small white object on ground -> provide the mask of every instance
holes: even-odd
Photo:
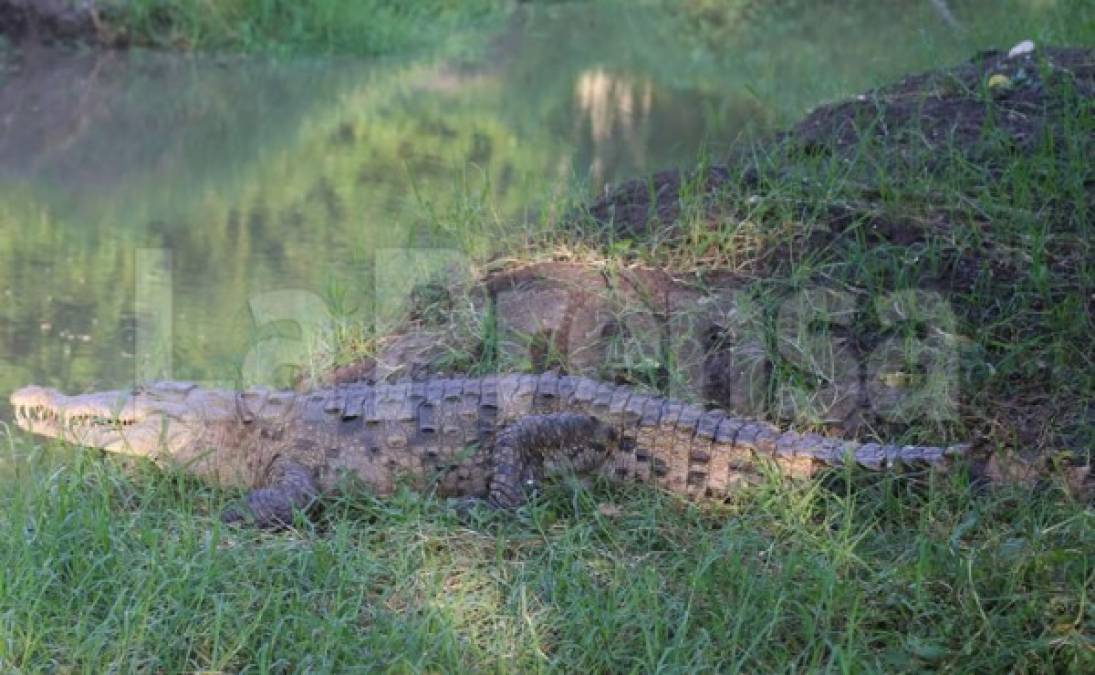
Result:
[[[1008,58],[1012,58],[1030,53],[1034,51],[1035,45],[1032,40],[1024,40],[1011,48],[1008,53]]]

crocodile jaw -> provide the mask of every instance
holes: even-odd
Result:
[[[170,393],[154,389],[118,390],[68,396],[49,388],[31,386],[15,391],[10,398],[17,427],[34,434],[76,444],[134,456],[156,457],[175,454],[196,443],[200,435],[199,415],[182,401],[171,400]]]

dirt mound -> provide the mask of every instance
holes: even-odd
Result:
[[[991,171],[992,158],[1002,151],[1026,152],[1048,136],[1060,138],[1062,97],[1047,95],[1051,88],[1068,89],[1071,96],[1095,99],[1095,50],[1079,48],[1046,48],[1012,57],[1001,51],[987,51],[956,67],[919,74],[840,102],[821,106],[789,130],[758,146],[739,150],[726,162],[694,170],[669,170],[626,182],[589,205],[583,215],[570,217],[570,226],[586,217],[618,237],[643,237],[672,226],[680,218],[682,205],[704,204],[713,223],[729,211],[741,211],[744,205],[733,202],[726,189],[760,188],[774,176],[810,178],[803,169],[804,162],[845,162],[869,144],[872,156],[892,165],[918,161],[943,147],[960,150],[970,162],[981,162]],[[836,207],[830,216],[837,227],[858,216],[873,217],[879,189],[871,175],[857,175],[863,189],[863,203]],[[878,222],[881,228],[906,244],[918,237],[909,222]]]
[[[731,179],[731,174],[726,166],[714,165],[693,171],[665,170],[644,178],[627,181],[587,207],[588,216],[598,224],[609,226],[617,236],[630,237],[647,235],[653,230],[673,223],[681,216],[682,194],[697,194],[707,208],[714,210],[719,206],[715,196]]]
[[[851,100],[819,107],[778,140],[813,154],[845,154],[853,151],[867,137],[875,139],[894,152],[888,156],[896,162],[906,158],[908,153],[934,150],[942,146],[963,148],[971,159],[983,155],[984,146],[994,140],[1006,142],[1015,150],[1028,151],[1047,132],[1060,136],[1061,99],[1046,94],[1050,87],[1070,86],[1078,97],[1091,98],[1095,93],[1095,51],[1077,48],[1047,48],[1011,56],[998,50],[985,51],[958,67],[910,76],[898,82],[858,96]],[[990,116],[994,138],[985,137]]]

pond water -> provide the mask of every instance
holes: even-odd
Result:
[[[880,7],[865,2],[840,13],[809,3],[793,3],[778,14],[742,16],[741,25],[713,43],[667,27],[653,12],[615,10],[599,4],[549,5],[514,14],[505,29],[454,55],[379,61],[204,58],[162,54],[37,51],[7,58],[0,79],[0,402],[15,387],[34,382],[75,390],[126,385],[143,376],[235,381],[245,370],[263,326],[301,310],[368,323],[381,267],[398,270],[421,249],[439,248],[458,256],[485,243],[468,242],[451,228],[479,218],[516,226],[556,195],[579,185],[593,194],[605,185],[666,167],[691,165],[703,147],[716,159],[731,142],[773,131],[819,103],[875,86],[907,72],[959,62],[987,43],[1005,47],[1018,35],[982,36],[940,14],[936,2]],[[976,2],[977,11],[954,10],[959,19],[992,24],[996,11]]]

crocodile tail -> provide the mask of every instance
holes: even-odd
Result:
[[[776,457],[796,457],[808,456],[814,461],[827,466],[840,467],[850,462],[859,467],[872,471],[881,471],[897,466],[945,468],[956,458],[968,455],[971,446],[967,443],[943,447],[868,443],[829,438],[813,434],[800,434],[789,432],[776,441]]]
[[[804,477],[813,476],[821,467],[846,467],[849,463],[870,471],[881,471],[897,466],[946,468],[954,458],[967,455],[971,446],[967,444],[944,447],[867,443],[792,431],[781,431],[770,423],[723,417],[717,429],[714,447],[713,466],[714,492],[723,493],[723,481],[728,487],[756,471],[753,463],[756,458],[769,458],[784,475]]]

